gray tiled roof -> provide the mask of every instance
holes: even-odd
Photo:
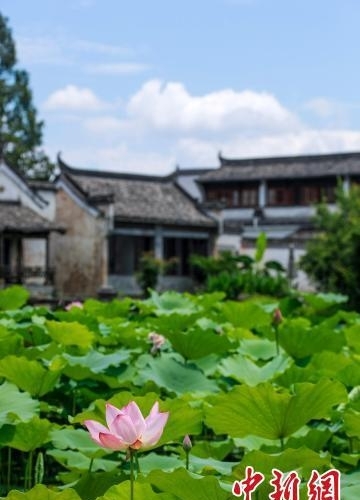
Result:
[[[0,231],[12,231],[24,233],[35,233],[48,232],[57,229],[52,223],[39,215],[29,208],[24,206],[17,202],[9,201],[10,202],[2,201],[0,204]]]
[[[100,197],[113,197],[114,203],[114,214],[116,219],[131,222],[157,223],[173,225],[205,227],[215,227],[215,222],[198,209],[193,200],[169,178],[140,176],[128,174],[118,174],[76,170],[68,167],[64,170],[88,196],[90,201]]]
[[[221,167],[217,169],[206,173],[199,178],[199,182],[244,181],[252,181],[271,179],[290,179],[310,177],[314,178],[319,177],[336,177],[342,175],[355,175],[360,176],[360,153],[341,153],[337,154],[310,155],[287,157],[259,158],[249,159],[228,159],[220,156]]]

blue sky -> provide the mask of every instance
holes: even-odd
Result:
[[[19,66],[28,70],[39,117],[45,121],[44,136],[45,149],[53,160],[60,150],[65,161],[78,167],[157,174],[169,173],[178,163],[182,167],[217,166],[217,151],[228,157],[244,157],[360,150],[360,96],[358,52],[360,45],[360,2],[356,0],[134,0],[125,2],[121,0],[1,0],[1,13],[8,17],[17,46]]]

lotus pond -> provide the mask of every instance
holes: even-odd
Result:
[[[105,425],[105,408],[122,408],[134,401],[145,417],[158,401],[160,411],[169,415],[158,443],[138,450],[135,471],[134,499],[140,500],[224,500],[235,498],[234,484],[240,485],[251,469],[265,477],[252,493],[238,492],[243,498],[257,500],[272,498],[274,469],[286,474],[297,472],[299,498],[283,490],[278,499],[309,499],[308,482],[314,470],[321,476],[332,469],[341,472],[341,500],[358,500],[360,496],[360,314],[346,310],[346,299],[338,295],[295,294],[281,300],[265,297],[254,297],[242,302],[225,301],[222,294],[193,295],[168,292],[160,295],[155,292],[146,300],[125,299],[104,303],[91,299],[66,311],[27,305],[28,293],[20,287],[11,287],[0,292],[0,410],[1,498],[12,500],[128,500],[130,496],[130,453],[100,446],[92,440],[83,422],[95,420]],[[317,500],[336,496],[322,497],[319,484]]]

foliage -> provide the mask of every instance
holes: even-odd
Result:
[[[154,256],[153,252],[145,252],[141,256],[139,264],[139,270],[136,275],[137,281],[141,288],[143,292],[144,296],[148,296],[151,290],[156,288],[158,281],[159,275],[166,272],[174,266],[176,262],[176,258],[165,260],[157,258]]]
[[[348,194],[339,186],[337,191],[336,206],[335,210],[330,208],[325,204],[318,205],[315,221],[318,232],[317,236],[308,243],[305,254],[302,258],[300,264],[302,269],[314,280],[321,290],[329,292],[337,292],[348,296],[350,305],[358,310],[360,302],[360,269],[359,265],[360,245],[360,186],[353,186]]]
[[[26,176],[34,178],[49,178],[54,168],[43,151],[39,149],[42,142],[42,136],[43,122],[37,120],[37,113],[32,101],[32,93],[29,86],[29,77],[27,72],[16,67],[16,52],[15,45],[7,19],[0,12],[0,157],[9,165],[16,168]]]
[[[160,402],[160,411],[170,413],[160,442],[148,452],[138,454],[140,468],[135,485],[135,498],[173,500],[230,499],[232,482],[243,478],[248,465],[265,474],[267,481],[260,485],[258,498],[269,498],[269,481],[273,467],[285,472],[297,470],[301,479],[301,498],[306,498],[306,484],[312,470],[325,471],[334,467],[341,471],[341,499],[354,500],[359,499],[360,426],[360,314],[344,310],[344,297],[334,294],[294,294],[285,298],[255,297],[241,302],[226,300],[220,292],[195,296],[171,292],[160,294],[153,291],[147,300],[126,299],[103,303],[92,299],[85,301],[84,307],[68,311],[26,306],[0,311],[0,444],[2,499],[112,500],[129,498],[129,462],[124,453],[101,448],[92,441],[82,423],[89,419],[105,422],[105,401],[119,408],[134,400],[144,414],[148,414],[155,401]],[[154,331],[167,338],[159,352],[152,356],[148,335]],[[22,303],[24,295],[22,288],[0,291],[0,302],[11,295],[11,304]],[[188,469],[182,440],[190,434],[192,443]],[[281,320],[274,322],[274,310],[281,311]],[[34,477],[45,484],[34,484]]]
[[[218,290],[224,292],[229,299],[235,299],[244,294],[246,295],[255,293],[267,295],[280,296],[284,295],[289,291],[289,287],[285,269],[279,262],[273,260],[264,262],[264,257],[266,249],[266,237],[265,233],[260,233],[256,243],[255,253],[254,257],[247,255],[234,255],[229,252],[222,252],[219,256],[215,257],[192,256],[191,261],[199,277],[199,281],[205,285],[206,291],[211,292]]]

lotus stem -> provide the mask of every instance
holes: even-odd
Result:
[[[32,483],[32,479],[33,459],[33,451],[30,451],[28,457],[26,464],[25,470],[25,474],[24,483],[25,490],[27,490],[31,489]]]
[[[134,455],[137,453],[133,450],[129,449],[130,459],[130,500],[134,500]]]
[[[275,326],[275,336],[276,350],[276,354],[279,355],[279,337],[278,326]]]
[[[11,483],[11,479],[12,461],[12,451],[11,447],[8,447],[7,472],[7,491],[10,491]]]
[[[135,455],[136,466],[138,474],[140,473],[140,464],[138,459],[138,455],[137,453],[133,454]]]
[[[188,472],[189,468],[189,458],[190,452],[188,452],[190,451],[186,452],[186,469]]]

